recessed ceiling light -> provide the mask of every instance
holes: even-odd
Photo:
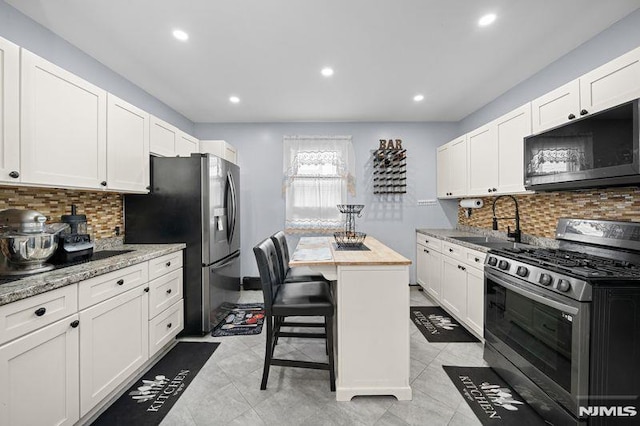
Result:
[[[333,75],[334,74],[334,70],[333,69],[329,67],[326,67],[321,70],[321,74],[326,77],[329,77]]]
[[[173,31],[173,36],[177,39],[181,41],[186,41],[189,39],[189,35],[185,32],[181,30],[177,29]]]
[[[236,96],[230,96],[229,99],[230,102],[234,103],[238,103],[240,102],[240,98]]]
[[[414,96],[413,100],[417,102],[419,102],[423,100],[424,100],[424,95],[420,94],[418,94]]]
[[[491,13],[483,16],[479,19],[478,24],[478,25],[483,27],[492,24],[496,19],[496,14]]]

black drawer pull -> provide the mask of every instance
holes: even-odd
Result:
[[[170,267],[171,266],[171,262],[170,261],[166,263],[166,267]]]
[[[122,285],[124,284],[124,280],[122,279],[118,280],[117,283],[118,285]]]
[[[167,292],[165,293],[170,294],[172,291],[172,289],[169,289],[165,291]]]
[[[43,316],[46,312],[46,308],[42,307],[35,311],[35,315],[41,317],[39,316]]]
[[[168,323],[167,326],[167,328],[171,328],[172,327],[172,323]]]
[[[70,324],[72,328],[77,328],[79,324],[79,321],[77,320],[75,320]]]
[[[149,290],[149,287],[145,287],[144,290],[144,292],[149,292],[150,288]]]
[[[426,253],[428,253],[430,252],[426,249],[424,249],[422,250]]]
[[[568,119],[571,120],[575,118],[575,115],[571,113],[570,115],[569,113]]]
[[[19,172],[15,171],[13,171],[9,173],[9,175],[10,177],[15,179],[19,177],[20,176]]]
[[[101,183],[100,181],[100,185],[104,187],[108,186],[107,185],[107,182],[106,181],[102,181]]]
[[[586,109],[582,109],[580,112],[580,116],[581,114],[582,116],[588,114],[588,111]]]
[[[464,266],[458,265],[458,268],[463,271],[467,270],[466,269]]]
[[[447,250],[452,253],[454,250],[450,248]]]
[[[475,260],[475,262],[479,262],[480,260],[480,259],[476,257]]]

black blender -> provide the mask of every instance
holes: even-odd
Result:
[[[58,247],[53,260],[57,264],[62,264],[81,261],[90,259],[93,254],[94,243],[91,240],[90,236],[87,231],[87,222],[86,215],[81,214],[77,214],[76,205],[71,205],[71,215],[61,215],[61,221],[69,225],[68,229],[61,232],[58,243]]]

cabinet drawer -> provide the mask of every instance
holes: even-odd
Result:
[[[442,253],[447,256],[462,261],[466,261],[466,249],[459,245],[453,244],[443,241],[442,244]]]
[[[172,253],[153,259],[149,260],[149,279],[152,280],[157,278],[163,275],[176,270],[183,267],[183,255],[182,250],[178,252]]]
[[[77,312],[78,306],[77,284],[73,284],[54,290],[5,305],[0,306],[0,345],[3,343],[52,323]]]
[[[471,266],[477,268],[482,269],[484,266],[484,262],[487,254],[483,252],[478,251],[471,249],[467,249],[466,258],[466,263]]]
[[[132,266],[102,275],[80,282],[78,294],[79,302],[79,309],[81,310],[132,289],[140,285],[148,282],[148,266],[146,261]]]
[[[167,308],[183,297],[183,269],[181,268],[154,280],[149,283],[150,292],[149,303],[149,319],[153,318]]]
[[[149,356],[153,355],[176,336],[183,328],[183,300],[181,299],[169,308],[153,319],[149,321]]]
[[[417,243],[425,246],[433,250],[440,252],[442,249],[442,241],[434,237],[419,233],[417,233],[416,236]]]

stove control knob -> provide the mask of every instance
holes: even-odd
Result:
[[[560,279],[557,284],[557,288],[559,291],[566,292],[570,290],[571,289],[571,285],[569,281],[565,279]]]
[[[518,266],[517,271],[516,269],[516,274],[521,277],[526,277],[529,273],[529,269],[524,266]]]
[[[553,280],[552,276],[548,274],[542,273],[540,276],[539,280],[540,284],[547,286],[551,285],[553,281]]]
[[[492,256],[490,256],[488,260],[488,264],[491,266],[496,266],[498,262],[497,258]]]
[[[508,262],[504,260],[500,260],[498,264],[498,268],[502,270],[506,270],[509,269],[509,265],[510,266]]]

